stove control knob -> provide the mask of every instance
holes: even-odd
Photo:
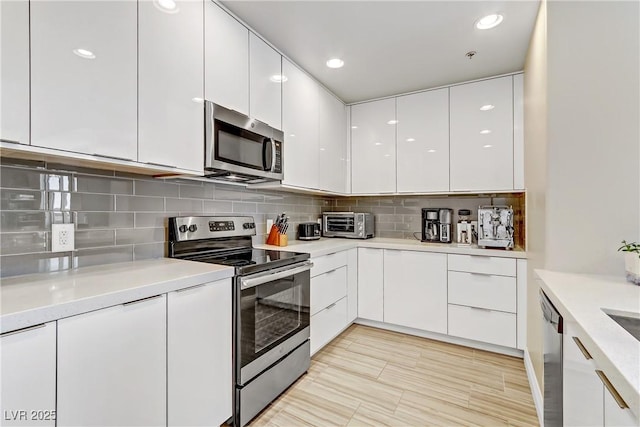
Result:
[[[182,225],[179,227],[179,231],[182,233],[184,233],[188,231],[188,229],[186,225]]]
[[[197,230],[197,226],[194,224],[193,224],[189,226],[188,231],[191,232],[195,232]]]
[[[248,223],[244,223],[243,225],[243,229],[248,229],[250,228],[250,224]]]

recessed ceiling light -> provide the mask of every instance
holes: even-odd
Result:
[[[332,68],[334,69],[343,67],[344,63],[344,61],[338,58],[333,58],[326,61],[326,63],[327,67]]]
[[[163,12],[168,13],[177,13],[179,10],[175,1],[173,0],[154,0],[153,5],[158,9]]]
[[[320,148],[320,151],[325,151],[325,148]]]
[[[379,146],[384,145],[380,142],[376,142],[375,145],[377,146]]]
[[[388,154],[385,154],[384,157],[389,157],[392,155]]]
[[[392,125],[394,125],[398,123],[398,120],[389,120],[387,123],[387,124]]]
[[[503,16],[499,14],[491,14],[486,16],[485,16],[477,21],[475,25],[477,29],[490,29],[495,27],[499,25],[503,20]]]
[[[358,126],[352,125],[354,126],[351,126],[352,129],[358,129]]]
[[[94,59],[96,58],[95,54],[91,51],[85,49],[79,48],[75,49],[73,49],[73,53],[78,56],[84,59]]]
[[[297,135],[293,134],[288,135],[291,137],[295,137]]]
[[[205,101],[204,100],[203,98],[195,97],[191,99],[193,100],[192,101],[197,103],[201,103]]]
[[[281,83],[288,81],[288,80],[287,76],[283,75],[273,75],[269,78],[272,82]]]
[[[406,141],[409,142],[414,142],[415,140],[415,138],[407,138]]]
[[[480,107],[481,112],[482,111],[487,111],[491,110],[495,108],[495,106],[490,104],[487,104]]]
[[[490,144],[485,144],[487,145],[483,145],[483,148],[489,148],[494,147]]]
[[[485,134],[490,134],[492,131],[488,129],[483,129],[485,130],[481,130],[480,133],[480,134],[487,135]]]
[[[430,149],[426,152],[430,153],[434,153],[437,151],[434,149]]]

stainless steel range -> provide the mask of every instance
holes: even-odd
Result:
[[[235,267],[233,303],[234,414],[232,420],[234,426],[244,426],[309,369],[310,363],[310,271],[312,264],[309,260],[309,254],[271,250],[252,249],[252,236],[256,234],[254,219],[248,216],[230,217],[201,217],[169,217],[169,256],[175,258],[226,265]]]

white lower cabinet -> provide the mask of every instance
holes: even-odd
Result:
[[[348,309],[347,322],[353,322],[358,316],[358,268],[357,270],[358,262],[358,250],[354,248],[347,251],[348,262],[347,281]]]
[[[356,314],[350,317],[350,309],[357,300],[357,283],[353,283],[354,275],[357,265],[354,261],[352,251],[357,251],[355,249],[348,251],[343,251],[312,259],[314,266],[311,272],[310,318],[311,328],[311,354],[315,353],[327,344],[352,322],[357,315],[357,307]],[[354,287],[356,288],[356,293],[352,294]]]
[[[481,308],[455,305],[449,303],[448,310],[448,331],[449,335],[514,348],[516,347],[516,314],[508,313]]]
[[[311,321],[311,354],[315,353],[335,337],[344,328],[347,323],[347,297],[343,298],[329,306],[312,316]]]
[[[384,321],[388,323],[445,334],[447,333],[447,255],[414,251],[384,250]]]
[[[564,324],[563,347],[563,425],[569,427],[602,427],[624,427],[629,426],[636,427],[640,425],[640,419],[632,413],[609,380],[604,372],[599,370],[597,362],[592,358],[588,348],[581,339],[575,323],[565,318]]]
[[[57,426],[166,426],[166,403],[167,399],[166,362],[167,338],[166,295],[158,296],[59,320],[58,329]]]
[[[563,346],[563,424],[568,427],[574,427],[603,426],[603,386],[595,371],[596,367],[594,361],[577,336],[574,325],[569,322],[565,321],[564,325]]]
[[[168,400],[167,405],[168,426],[203,426],[220,425],[232,415],[232,303],[231,299],[232,287],[230,278],[212,283],[189,288],[169,293],[167,305],[167,381]]]
[[[383,300],[384,294],[384,269],[383,265],[384,249],[358,248],[358,317],[369,320],[380,321],[384,321],[384,304]]]
[[[56,322],[51,322],[31,328],[3,334],[0,338],[0,370],[2,377],[0,399],[0,412],[2,419],[1,426],[55,426],[56,394]]]

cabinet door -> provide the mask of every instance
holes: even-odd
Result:
[[[398,122],[397,145],[397,178],[398,192],[449,192],[449,88],[436,90],[397,97],[397,118]]]
[[[512,76],[505,77],[450,87],[450,191],[513,190],[513,117]]]
[[[347,251],[348,258],[347,273],[347,286],[348,308],[348,312],[347,321],[350,323],[354,321],[358,316],[358,249],[351,249]]]
[[[565,322],[565,333],[563,337],[563,373],[563,399],[562,403],[563,411],[563,422],[565,426],[572,427],[603,426],[603,386],[601,381],[595,373],[595,364],[585,347],[584,354],[578,345],[583,345],[579,338],[574,325],[569,322]],[[574,339],[578,337],[578,342]]]
[[[214,2],[205,0],[205,99],[249,116],[249,32],[247,28],[226,12]]]
[[[398,325],[445,334],[447,333],[447,254],[434,254],[411,251],[384,250],[384,321]]]
[[[57,396],[58,414],[57,426],[166,426],[166,395],[167,391],[166,374],[166,296],[155,297],[63,319],[58,321],[58,371]]]
[[[358,317],[371,320],[379,321],[383,321],[383,249],[358,248]]]
[[[250,32],[249,41],[250,75],[250,84],[249,88],[250,100],[250,116],[267,124],[277,129],[282,129],[281,119],[282,103],[282,82],[284,79],[282,71],[282,56],[256,35]]]
[[[319,188],[326,191],[344,193],[346,192],[346,109],[343,103],[330,93],[323,88],[319,88],[319,149],[318,153],[319,165]]]
[[[202,172],[204,164],[204,101],[203,6],[202,1],[178,0],[173,10],[163,9],[158,2],[139,1],[139,129],[139,161],[178,167]]]
[[[640,425],[640,420],[633,414],[629,408],[621,408],[612,395],[608,390],[604,390],[604,427],[636,427]]]
[[[392,193],[396,191],[396,128],[395,99],[385,99],[351,106],[351,144],[352,156],[351,160],[352,174],[352,194],[373,193]]]
[[[56,325],[54,321],[46,324],[20,331],[6,333],[0,339],[0,367],[2,375],[0,398],[0,410],[3,426],[55,426],[56,396]]]
[[[0,139],[29,145],[29,0],[17,0],[0,2],[0,46],[1,50],[0,73],[0,91],[2,95],[0,101]]]
[[[167,351],[168,361],[168,426],[193,426],[220,425],[232,415],[232,331],[231,298],[232,286],[230,278],[205,285],[169,293],[167,310],[168,322],[168,346]]]
[[[31,1],[30,5],[31,35],[31,145],[70,151],[137,160],[137,3],[129,1]]]
[[[287,77],[287,81],[282,84],[283,102],[282,111],[283,119],[282,123],[284,135],[284,183],[289,185],[315,189],[319,188],[319,178],[318,145],[318,105],[319,87],[312,79],[290,62],[283,59],[283,75]]]
[[[514,168],[514,190],[525,190],[524,173],[524,127],[523,82],[523,74],[513,75],[513,120],[514,150],[513,154]]]

